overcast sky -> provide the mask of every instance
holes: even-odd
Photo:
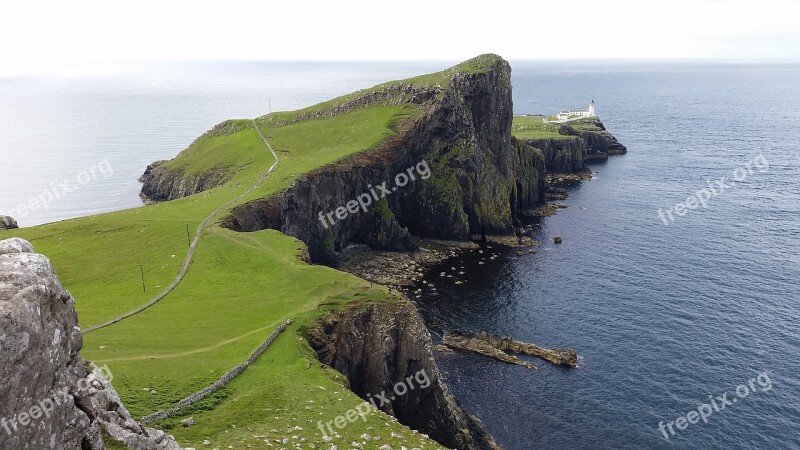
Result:
[[[317,1],[297,0],[263,1],[216,0],[212,2],[159,0],[115,1],[63,1],[21,0],[3,2],[0,11],[0,72],[18,72],[38,64],[99,63],[133,60],[252,59],[378,59],[463,59],[486,52],[497,53],[506,58],[800,58],[800,0],[674,0],[654,2],[641,0],[461,1],[408,0],[392,1]]]

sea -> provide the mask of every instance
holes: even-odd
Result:
[[[536,370],[461,352],[435,354],[447,384],[469,414],[477,415],[504,449],[799,449],[800,441],[800,63],[714,61],[567,61],[511,60],[515,114],[548,114],[594,102],[604,124],[630,151],[593,166],[594,178],[568,188],[569,197],[556,216],[528,222],[537,245],[535,254],[494,246],[448,262],[430,273],[415,300],[437,343],[447,330],[485,331],[552,348],[573,347],[580,357],[577,368],[563,368],[526,356]],[[34,75],[0,76],[0,214],[11,214],[22,227],[140,206],[138,178],[150,162],[173,157],[207,129],[227,118],[252,118],[273,111],[295,109],[385,81],[444,69],[453,61],[387,62],[233,62],[229,61],[56,68]]]

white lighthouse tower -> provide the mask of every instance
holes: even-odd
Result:
[[[589,106],[588,111],[590,117],[596,116],[595,115],[595,104],[594,100],[592,100]]]

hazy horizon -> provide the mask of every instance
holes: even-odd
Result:
[[[16,72],[0,72],[0,78],[6,78],[32,76],[84,76],[107,75],[118,73],[131,68],[164,67],[185,65],[222,64],[255,64],[259,63],[314,64],[441,64],[443,69],[467,59],[433,58],[372,60],[372,59],[234,59],[215,58],[213,59],[152,59],[117,61],[111,61],[99,63],[74,63],[44,64],[35,66],[19,67]],[[624,57],[616,58],[504,58],[512,64],[529,62],[533,63],[584,64],[675,64],[766,65],[800,65],[800,58],[651,58]]]
[[[496,53],[507,59],[649,59],[800,60],[800,2],[793,0],[767,0],[757,3],[740,0],[678,0],[662,7],[630,0],[572,0],[565,15],[565,4],[500,2],[490,6],[469,2],[432,2],[409,0],[401,5],[385,5],[359,0],[335,3],[308,1],[275,4],[242,0],[227,3],[225,8],[208,1],[113,3],[91,0],[78,4],[41,0],[5,4],[0,39],[14,44],[0,47],[0,74],[35,72],[37,67],[65,64],[101,64],[148,60],[168,61],[219,60],[315,61],[401,61],[462,60],[484,53]]]

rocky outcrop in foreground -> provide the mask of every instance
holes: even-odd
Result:
[[[458,331],[445,332],[443,339],[443,344],[451,348],[470,351],[509,363],[521,365],[533,368],[532,365],[506,353],[510,352],[537,356],[557,365],[562,365],[573,367],[577,366],[578,358],[574,349],[548,349],[530,343],[518,342],[508,337],[493,335],[483,332],[477,333]]]
[[[396,417],[400,423],[426,434],[447,447],[459,449],[492,449],[497,447],[478,419],[465,414],[442,380],[431,351],[432,345],[430,336],[419,314],[409,301],[354,306],[349,309],[333,313],[309,331],[309,341],[321,360],[346,376],[350,383],[351,390],[364,399],[384,392],[391,393],[396,383],[403,383],[423,370],[429,381],[426,386],[417,386],[403,395],[393,396],[390,402],[381,406],[383,411]]]
[[[18,225],[16,221],[13,217],[7,216],[0,216],[0,230],[6,229],[14,229],[18,228]]]
[[[0,366],[0,449],[67,449],[100,450],[105,448],[101,432],[135,450],[180,450],[180,445],[162,431],[140,426],[125,409],[104,371],[86,364],[79,353],[83,343],[73,298],[61,285],[48,259],[36,253],[29,242],[16,238],[0,241]]]

